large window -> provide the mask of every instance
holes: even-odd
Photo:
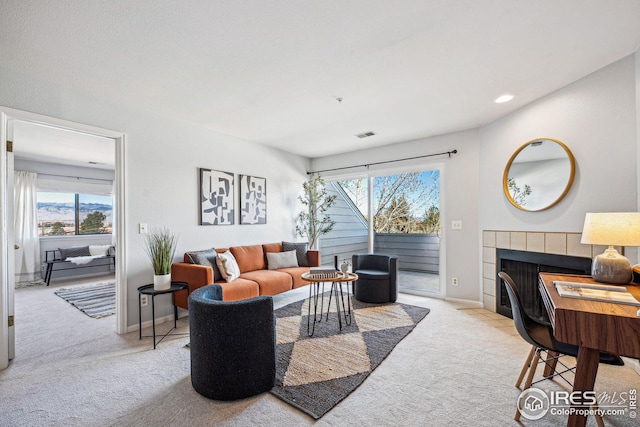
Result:
[[[382,176],[378,176],[373,179],[373,206],[374,232],[379,233],[415,233],[438,234],[440,230],[439,199],[439,170],[426,171]],[[346,193],[368,221],[369,219],[367,206],[368,200],[368,180],[364,178],[338,181]]]
[[[39,236],[83,235],[88,234],[112,234],[112,196],[84,194],[37,191],[37,212],[39,232]]]

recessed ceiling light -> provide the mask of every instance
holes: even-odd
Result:
[[[505,103],[510,101],[513,99],[513,95],[509,94],[504,94],[497,98],[494,102],[497,103]]]

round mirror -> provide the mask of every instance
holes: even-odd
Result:
[[[520,147],[511,157],[506,166],[503,177],[503,184],[504,192],[509,202],[519,209],[526,211],[539,211],[547,209],[557,204],[568,192],[573,182],[575,173],[575,160],[571,152],[565,144],[557,140],[546,138],[529,141]]]

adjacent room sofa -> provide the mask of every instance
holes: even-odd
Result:
[[[241,300],[263,295],[270,296],[309,284],[300,276],[312,267],[320,266],[320,253],[316,250],[308,250],[306,243],[279,242],[275,243],[231,247],[188,252],[184,254],[184,262],[174,263],[171,272],[173,281],[188,282],[190,293],[203,286],[215,283],[221,285],[224,301]],[[188,310],[187,295],[175,294],[174,305]],[[228,280],[224,277],[233,272],[228,262],[221,262],[221,259],[227,260],[231,257],[239,269],[239,278],[231,274]]]

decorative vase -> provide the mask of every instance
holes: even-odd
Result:
[[[350,264],[346,263],[347,262],[341,264],[341,271],[345,274],[347,274],[349,271]]]
[[[171,273],[163,275],[155,275],[154,273],[154,289],[157,290],[166,290],[170,288],[171,284]]]

